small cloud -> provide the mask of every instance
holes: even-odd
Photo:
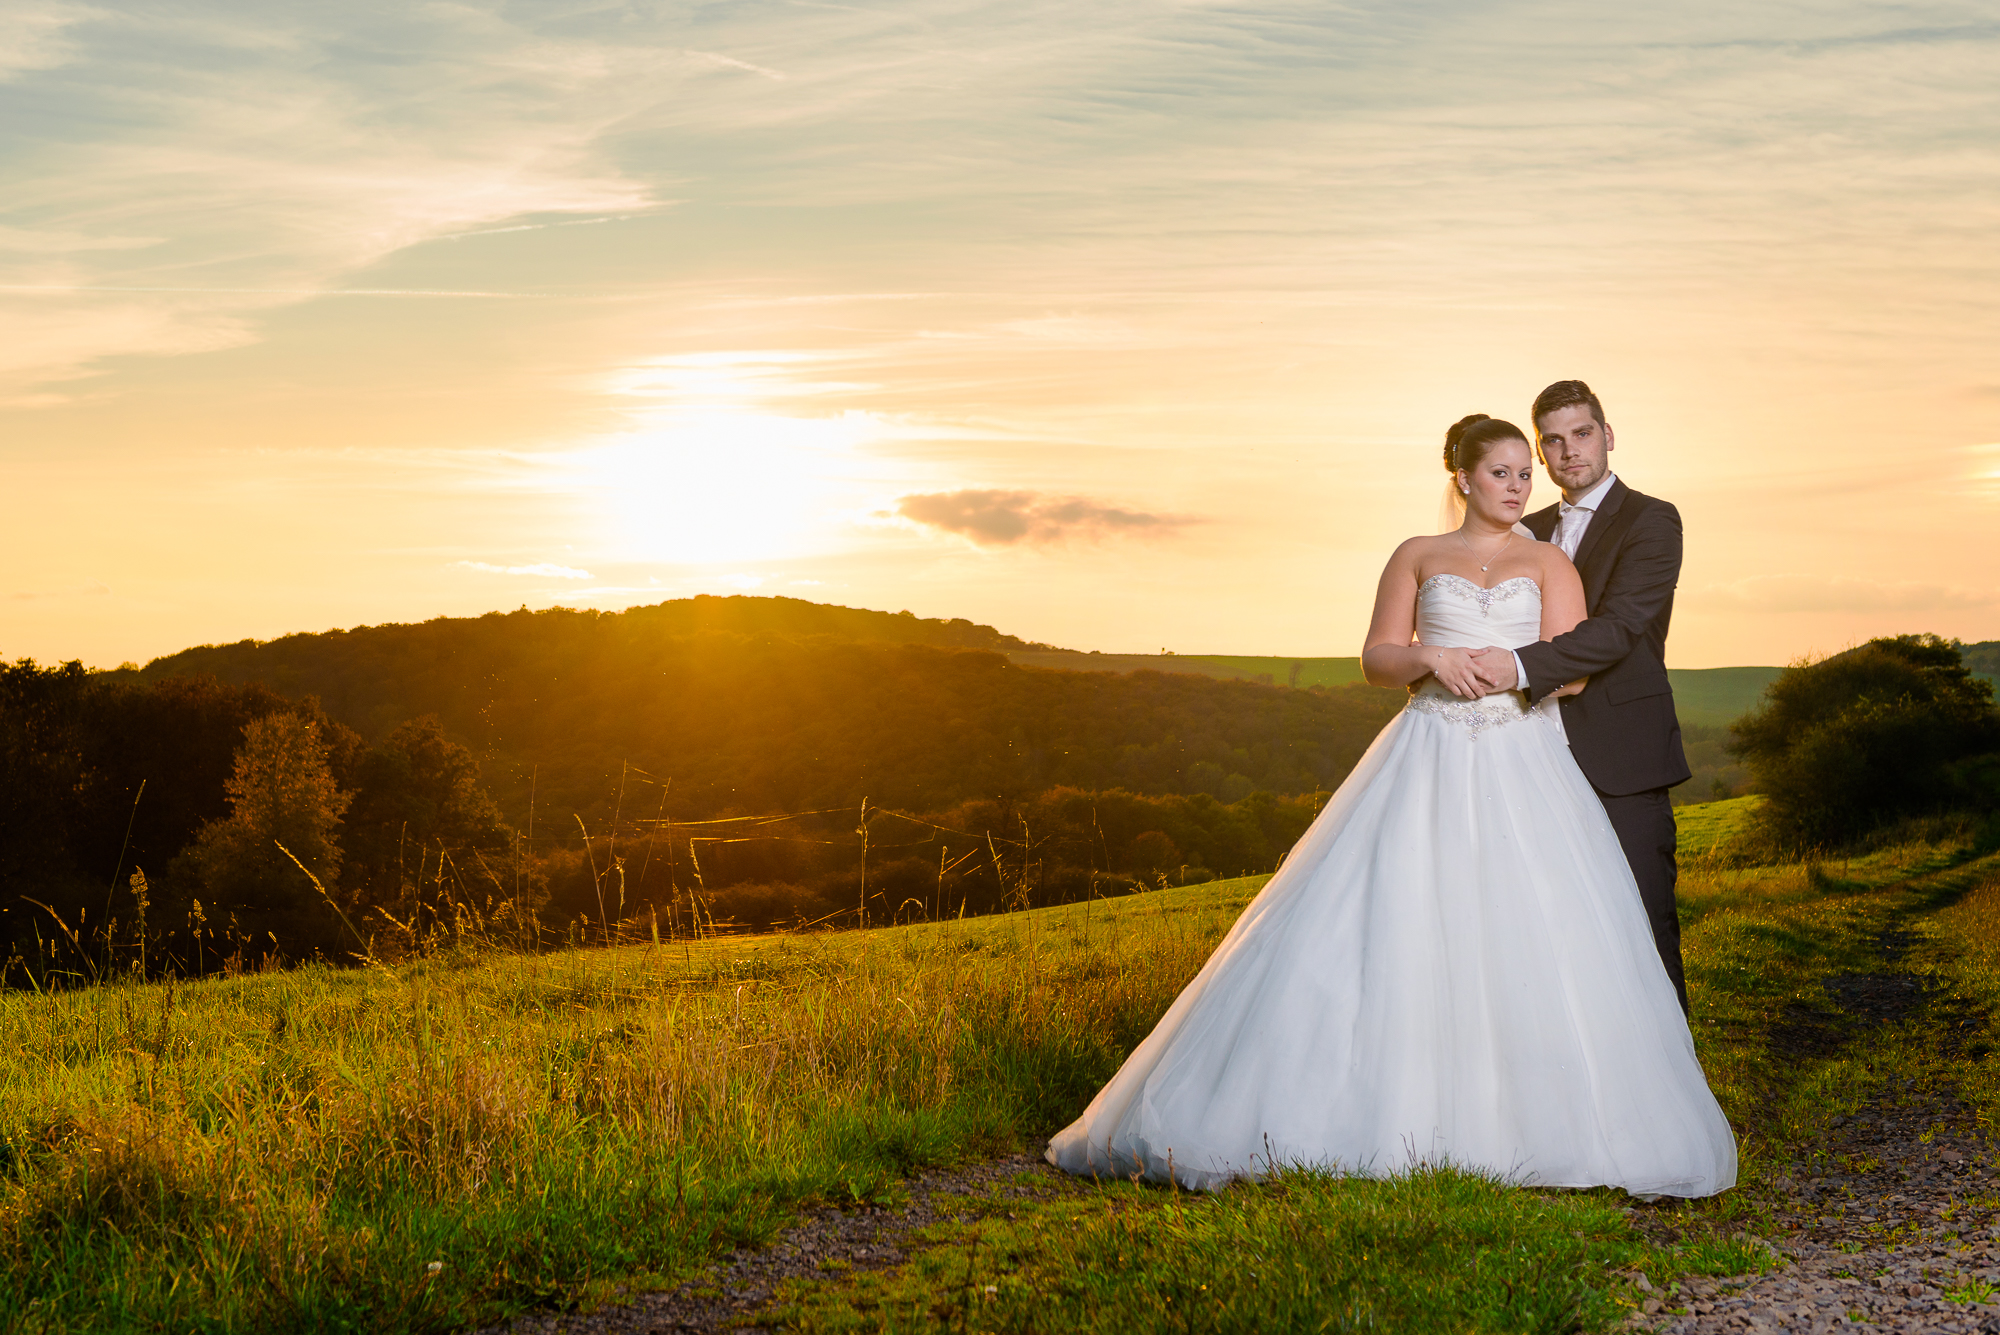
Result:
[[[477,571],[500,574],[582,580],[594,579],[590,571],[549,563],[515,566],[503,566],[477,561],[460,561],[455,564],[461,567]]]
[[[962,536],[980,546],[1002,546],[1025,542],[1036,544],[1059,542],[1073,535],[1099,537],[1113,533],[1163,531],[1189,522],[1183,518],[1122,509],[1079,498],[1058,498],[1031,491],[968,490],[906,496],[899,499],[895,513],[919,524]]]
[[[1734,610],[1765,613],[1808,612],[1927,612],[1990,608],[2000,604],[2000,594],[1985,590],[1912,582],[1882,582],[1792,574],[1753,576],[1726,584],[1712,585],[1700,591],[1704,598]]]
[[[790,586],[797,587],[822,587],[823,581],[808,579],[796,579],[788,582]]]
[[[766,581],[765,577],[748,574],[733,574],[713,578],[705,582],[746,590],[754,590],[762,587]]]

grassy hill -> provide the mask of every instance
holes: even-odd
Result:
[[[1188,982],[1262,877],[980,919],[835,934],[783,935],[519,955],[471,941],[398,965],[0,995],[0,1111],[9,1181],[0,1209],[0,1320],[28,1330],[464,1329],[527,1309],[590,1304],[687,1280],[734,1247],[767,1245],[800,1210],[899,1204],[906,1174],[1020,1149],[1072,1119]],[[1973,1014],[2000,1004],[2000,862],[1946,839],[1817,866],[1726,867],[1685,845],[1684,916],[1697,1050],[1743,1146],[1742,1184],[1724,1196],[1647,1216],[1672,1223],[1649,1240],[1619,1192],[1547,1192],[1430,1172],[1383,1183],[1305,1174],[1208,1198],[1122,1182],[1074,1184],[1070,1194],[970,1198],[895,1271],[860,1273],[832,1265],[788,1294],[803,1329],[877,1329],[891,1309],[918,1331],[1288,1329],[1333,1310],[1378,1329],[1615,1330],[1638,1300],[1634,1269],[1663,1289],[1685,1274],[1740,1274],[1772,1263],[1740,1230],[1765,1228],[1786,1172],[1881,1083],[1908,1099],[1946,1085],[1988,1118],[2000,1109],[2000,1082],[1984,1047],[1945,1042],[1927,1017],[1870,1026],[1859,1045],[1798,1046],[1799,1015],[1823,1016],[1835,983],[1884,966],[1877,940],[1892,927],[1914,940],[1910,969]],[[1691,813],[1689,829],[1727,831],[1742,808]]]

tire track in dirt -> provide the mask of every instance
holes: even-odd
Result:
[[[1632,1325],[1667,1335],[1731,1335],[1748,1330],[1817,1335],[1832,1331],[2000,1333],[2000,1179],[1993,1148],[1968,1107],[1948,1088],[1927,1089],[1903,1080],[1880,1089],[1855,1115],[1836,1119],[1819,1162],[1793,1161],[1778,1174],[1772,1249],[1788,1263],[1764,1275],[1682,1280],[1671,1294],[1653,1290]],[[1826,980],[1824,1005],[1792,1007],[1770,1039],[1772,1059],[1801,1061],[1830,1057],[1886,1028],[1923,1020],[1935,1022],[1947,1055],[1984,1042],[1989,1018],[1934,996],[1905,963],[1914,937],[1906,915],[1877,936],[1878,967]],[[1635,1210],[1638,1226],[1661,1242],[1677,1239],[1672,1206]]]

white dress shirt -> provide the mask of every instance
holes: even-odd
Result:
[[[1566,500],[1559,503],[1558,525],[1549,538],[1573,561],[1599,505],[1605,495],[1617,480],[1615,473],[1607,471],[1605,477],[1588,492],[1574,502]],[[1526,691],[1530,684],[1517,651],[1513,655],[1517,673],[1517,689]]]

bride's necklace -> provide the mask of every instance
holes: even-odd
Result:
[[[1491,564],[1507,549],[1515,535],[1511,528],[1507,533],[1502,543],[1479,569],[1483,573],[1487,572]],[[1459,529],[1457,534],[1477,561],[1477,552],[1464,534],[1463,529]]]

